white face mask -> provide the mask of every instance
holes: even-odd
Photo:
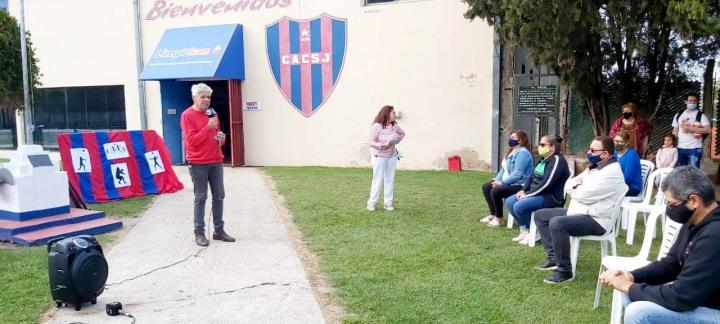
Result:
[[[698,104],[694,103],[690,103],[688,104],[687,105],[687,109],[694,110],[698,108]]]

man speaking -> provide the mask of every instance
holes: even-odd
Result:
[[[193,104],[182,113],[181,118],[182,137],[184,142],[186,159],[190,165],[189,169],[194,187],[194,228],[196,245],[207,247],[209,243],[204,232],[205,223],[204,219],[208,185],[212,194],[212,212],[214,228],[213,239],[232,243],[236,240],[224,231],[223,212],[224,187],[223,180],[223,155],[221,149],[225,142],[225,134],[219,130],[219,122],[217,116],[210,106],[212,89],[204,83],[199,83],[192,86],[191,91]]]

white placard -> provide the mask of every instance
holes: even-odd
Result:
[[[259,102],[255,101],[248,101],[250,102],[246,102],[245,105],[244,110],[247,111],[257,111],[261,110],[259,104]]]
[[[103,147],[107,160],[111,160],[129,157],[128,149],[124,141],[119,142],[113,142],[104,144]]]
[[[88,149],[84,148],[72,148],[71,151],[71,157],[73,164],[73,166],[75,173],[89,173],[92,171],[91,166]]]
[[[148,164],[148,166],[150,170],[153,175],[159,173],[164,172],[165,170],[163,163],[159,155],[159,151],[157,150],[153,150],[155,151],[146,152],[145,155],[146,160]]]
[[[116,188],[126,187],[131,185],[131,182],[126,163],[111,164],[111,171],[113,178],[114,184]]]

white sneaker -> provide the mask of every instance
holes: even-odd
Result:
[[[391,205],[384,205],[384,209],[387,211],[393,211],[394,209],[395,208]]]
[[[488,223],[492,220],[496,218],[494,215],[488,215],[490,216],[486,216],[486,217],[481,219],[480,221],[483,223]]]
[[[371,205],[367,205],[366,208],[369,211],[375,211],[375,206]]]
[[[525,237],[519,241],[518,242],[519,244],[524,245],[528,245],[528,244],[530,240],[530,235],[525,235]]]
[[[493,228],[498,227],[500,226],[500,222],[498,218],[496,216],[495,218],[488,222],[487,226]]]
[[[513,238],[512,241],[517,242],[522,241],[528,234],[528,232],[523,230],[520,233],[517,237]]]

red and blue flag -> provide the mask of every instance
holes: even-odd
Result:
[[[162,139],[155,131],[122,131],[100,132],[64,133],[57,136],[63,168],[67,173],[70,184],[79,192],[85,202],[103,202],[150,194],[171,193],[183,189],[183,185],[177,177],[172,168],[170,155]]]
[[[347,24],[345,19],[337,19],[325,13],[316,18],[308,20],[297,20],[284,17],[266,27],[266,42],[268,59],[275,80],[282,93],[291,105],[306,117],[312,115],[327,99],[336,85],[343,66],[346,51],[347,35]]]

